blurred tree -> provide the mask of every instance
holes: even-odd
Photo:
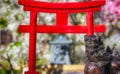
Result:
[[[0,19],[0,28],[5,28],[8,24],[8,22],[6,18],[2,17]]]

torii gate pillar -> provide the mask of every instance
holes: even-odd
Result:
[[[20,25],[18,29],[19,32],[24,32],[24,33],[26,32],[30,34],[29,39],[29,47],[28,68],[29,68],[27,72],[24,73],[27,74],[38,74],[40,73],[36,72],[35,68],[36,56],[36,33],[87,33],[87,35],[91,35],[95,33],[93,32],[105,32],[105,26],[103,25],[94,25],[93,22],[93,11],[97,11],[100,10],[100,7],[105,4],[105,0],[101,0],[88,2],[78,2],[74,3],[76,2],[71,3],[73,2],[67,3],[56,3],[44,2],[40,2],[32,0],[19,0],[19,4],[25,5],[24,6],[24,10],[26,10],[30,11],[30,21],[29,25]],[[56,22],[55,26],[41,26],[36,24],[37,14],[39,12],[57,13],[56,14]],[[79,12],[85,12],[86,14],[86,26],[77,26],[71,25],[73,26],[68,26],[68,14],[71,13],[76,13]]]
[[[36,58],[35,59],[36,55],[36,24],[37,16],[37,12],[33,11],[31,11],[30,14],[30,26],[29,39],[29,57],[28,55],[29,60],[27,61],[29,61],[28,65],[29,67],[29,71],[24,73],[27,74],[38,74],[40,73],[35,71],[36,67],[35,69],[35,64],[36,60],[35,62]]]

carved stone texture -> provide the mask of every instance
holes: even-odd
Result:
[[[112,56],[111,63],[111,74],[119,74],[120,72],[120,56],[117,49],[113,47],[111,50],[108,46],[107,51],[109,50],[109,54],[111,51],[111,58]]]
[[[105,48],[101,39],[101,38],[94,35],[89,35],[91,36],[85,36],[85,40],[86,52],[85,50],[86,54],[86,59],[84,73],[87,74],[118,74],[118,72],[120,68],[120,57],[117,50],[114,48],[110,49],[112,48],[108,47],[105,49]]]

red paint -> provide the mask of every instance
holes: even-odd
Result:
[[[94,33],[93,20],[93,12],[87,12],[86,14],[86,18],[87,30],[87,35],[92,35]],[[100,29],[99,27],[98,29]]]
[[[38,25],[36,29],[36,32],[39,33],[87,33],[88,29],[87,31],[87,26],[42,26]],[[27,33],[25,32],[29,33],[30,28],[29,25],[20,25],[18,31],[19,29],[19,32]],[[105,26],[103,25],[95,25],[94,28],[94,32],[105,32]]]
[[[105,4],[105,0],[98,1],[84,2],[71,2],[67,3],[69,2],[63,3],[56,3],[58,2],[53,3],[47,2],[43,2],[31,0],[20,0],[18,1],[20,5],[21,4],[25,6],[37,8],[50,9],[54,10],[52,9],[66,10],[67,10],[71,9],[69,10],[74,9],[74,10],[77,9],[82,9],[86,8],[99,7]]]
[[[37,12],[31,11],[30,14],[30,29],[29,34],[30,32],[29,39],[29,56],[28,63],[29,71],[31,71],[35,72],[35,66],[36,58],[35,60],[36,54],[36,22],[37,16]]]
[[[43,12],[46,13],[46,12],[51,13],[75,13],[84,12],[88,11],[86,12],[92,11],[96,11],[100,10],[100,7],[89,8],[79,9],[72,9],[66,10],[52,9],[48,9],[40,8],[36,8],[32,7],[24,6],[24,10],[31,11]]]
[[[66,13],[57,13],[56,16],[56,25],[59,26],[65,26],[66,25],[67,27],[68,21],[68,14]]]
[[[100,7],[105,4],[105,0],[100,0],[88,2],[76,2],[66,3],[68,2],[63,3],[59,3],[55,2],[57,3],[43,2],[39,2],[32,0],[19,0],[19,4],[25,5],[23,6],[24,10],[26,10],[30,11],[30,24],[28,25],[20,25],[18,29],[20,31],[18,32],[28,33],[30,34],[29,41],[29,57],[28,64],[29,70],[24,74],[40,74],[34,70],[37,68],[35,68],[36,54],[36,33],[87,33],[87,35],[91,35],[95,33],[93,32],[105,32],[105,26],[103,25],[94,25],[93,22],[93,12],[96,11],[100,10]],[[41,25],[36,26],[37,24],[36,25],[37,13],[39,12],[52,13],[56,13],[56,25],[54,26],[39,26]],[[69,13],[78,13],[81,12],[86,12],[86,26],[68,26],[68,17]]]

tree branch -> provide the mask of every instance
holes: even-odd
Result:
[[[5,72],[7,72],[7,70],[0,62],[0,65]]]
[[[15,71],[14,70],[14,69],[11,62],[9,55],[7,53],[7,58],[8,56],[7,60],[9,63],[11,70]]]

